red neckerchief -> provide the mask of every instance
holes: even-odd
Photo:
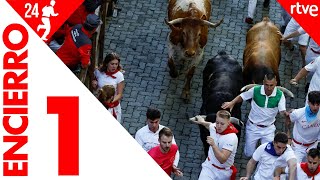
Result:
[[[312,177],[313,180],[314,178],[314,176],[318,174],[320,171],[320,166],[318,166],[317,170],[314,172],[313,173],[311,172],[310,171],[308,167],[307,162],[303,162],[305,163],[301,163],[300,166],[302,170],[306,173],[308,177]]]
[[[109,76],[113,78],[114,79],[116,79],[116,76],[112,76],[118,72],[118,70],[117,70],[113,72],[109,72],[107,71],[105,72],[107,76]]]
[[[229,125],[223,132],[219,133],[216,131],[218,134],[223,135],[231,133],[238,133],[238,131],[231,122]]]

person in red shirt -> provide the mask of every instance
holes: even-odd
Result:
[[[67,20],[67,24],[70,26],[73,26],[77,24],[82,24],[85,22],[86,18],[89,14],[93,14],[98,7],[102,4],[102,0],[85,0],[73,13]]]
[[[82,68],[86,68],[90,63],[90,59],[92,46],[92,42],[90,38],[95,31],[97,27],[101,24],[101,20],[100,19],[97,15],[93,14],[89,14],[86,19],[85,23],[81,25],[80,23],[76,25],[71,28],[70,29],[66,35],[65,41],[64,42],[61,47],[57,50],[56,54],[72,71],[77,69],[79,64],[81,63]]]
[[[180,169],[176,167],[173,163],[175,158],[175,156],[178,150],[178,146],[176,144],[172,144],[173,133],[172,132],[169,128],[165,127],[159,131],[159,143],[161,144],[149,150],[148,153],[157,163],[170,177],[172,171],[176,176],[183,176],[183,174]]]

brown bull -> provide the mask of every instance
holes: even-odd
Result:
[[[169,39],[169,54],[168,65],[170,69],[170,73],[171,77],[177,77],[179,73],[176,65],[180,66],[181,73],[186,73],[186,82],[181,96],[184,100],[188,101],[190,97],[190,83],[194,73],[196,67],[202,59],[203,53],[203,49],[207,42],[208,31],[208,27],[215,27],[219,26],[222,22],[222,20],[215,24],[208,21],[211,14],[211,5],[210,0],[169,0],[168,11],[168,16],[169,22],[165,21],[170,28],[171,32],[168,37]]]
[[[244,83],[247,84],[255,83],[258,84],[262,84],[263,79],[265,74],[269,72],[273,72],[276,75],[278,84],[279,86],[280,81],[278,69],[280,62],[281,57],[280,40],[280,35],[276,33],[279,29],[271,22],[269,18],[264,17],[262,21],[256,24],[247,32],[246,41],[246,46],[244,51],[243,60],[243,67],[244,65],[243,73]]]

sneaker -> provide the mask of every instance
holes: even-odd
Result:
[[[249,24],[253,24],[253,19],[249,17],[248,16],[245,20],[246,23]]]
[[[291,61],[293,57],[295,47],[293,45],[293,48],[287,51],[285,56],[285,60],[287,61]]]
[[[270,0],[264,0],[263,5],[264,8],[268,8],[270,3]]]

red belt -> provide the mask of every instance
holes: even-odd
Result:
[[[226,168],[224,167],[220,167],[214,164],[211,165],[215,167],[218,169],[222,170],[226,170]],[[210,161],[210,158],[208,156],[208,161]]]
[[[254,123],[250,120],[249,121],[249,122],[259,127],[264,128],[268,127],[274,124],[274,122],[270,125],[269,126],[256,124]]]
[[[232,174],[231,175],[230,180],[236,180],[236,176],[237,170],[235,166],[233,165],[229,168],[232,170]],[[214,164],[212,164],[212,166],[218,169],[223,170],[228,170],[226,168],[220,167]],[[208,161],[210,161],[210,159],[208,156]]]
[[[315,143],[317,141],[314,142],[305,144],[297,141],[294,139],[292,139],[296,144],[305,146],[309,146]]]
[[[310,48],[314,53],[319,54],[320,54],[320,51],[316,51],[312,48]]]

